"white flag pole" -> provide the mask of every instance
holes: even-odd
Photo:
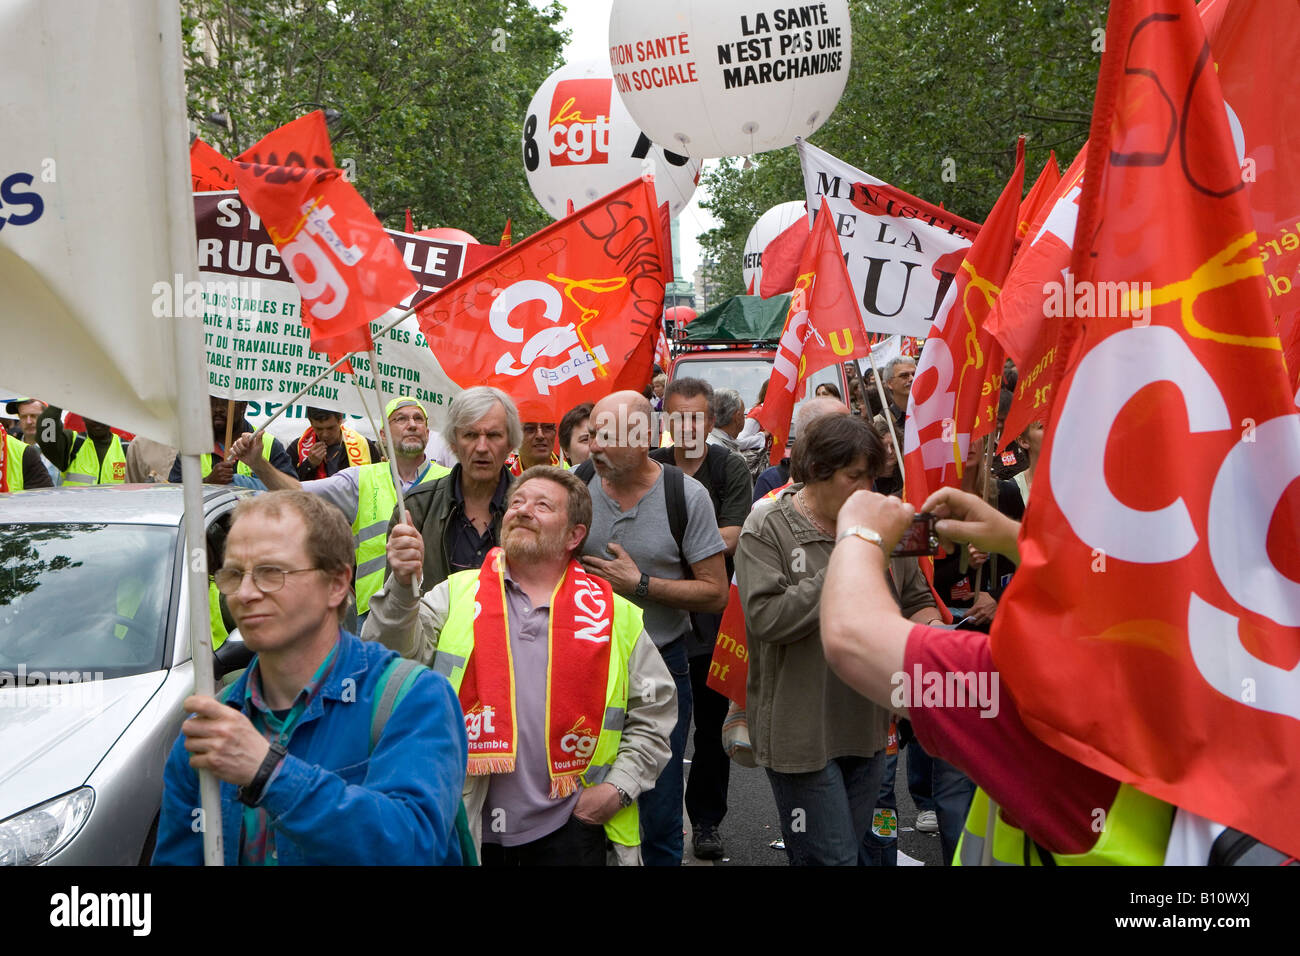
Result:
[[[394,488],[400,507],[404,523],[407,517],[401,479],[397,464],[393,439],[390,426],[383,429]],[[373,387],[380,407],[380,413],[383,414],[384,405],[382,393],[380,388],[376,354],[372,345],[368,353]],[[385,418],[384,423],[386,427],[389,421]]]
[[[874,349],[868,355],[874,378],[882,403],[882,411],[889,428],[890,435],[894,446],[897,465],[900,477],[906,487],[906,483],[902,448],[897,435],[893,418],[889,411],[889,403],[882,382],[878,368],[874,360]]]
[[[359,398],[366,416],[372,427],[377,439],[380,437],[380,429],[377,423],[375,416],[371,414],[370,410],[365,398],[364,391],[361,387],[354,373],[351,377],[354,385],[358,392]]]
[[[173,332],[184,506],[185,568],[189,615],[188,623],[194,679],[194,693],[212,696],[215,692],[214,664],[208,608],[207,555],[200,456],[212,436],[204,359],[202,319],[182,316],[174,320]],[[192,275],[196,272],[195,230],[187,145],[184,134],[187,127],[183,93],[185,86],[181,60],[180,10],[174,0],[155,0],[155,18],[160,28],[162,105],[164,116],[165,187],[162,200],[168,205],[168,252],[176,273]],[[224,861],[219,780],[208,770],[198,774],[205,865],[222,866]]]
[[[290,407],[296,403],[308,393],[314,385],[321,381],[352,357],[350,352],[328,366],[324,371],[305,385],[296,395],[291,398],[273,415],[257,429],[258,433],[265,432],[271,423],[287,412]],[[380,337],[390,331],[416,311],[419,305],[413,305],[394,320],[374,334],[374,337]],[[380,411],[382,415],[382,403]]]

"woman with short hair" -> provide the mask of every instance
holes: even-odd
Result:
[[[854,691],[828,669],[820,642],[819,608],[822,586],[836,540],[836,520],[841,506],[854,491],[870,488],[886,457],[883,445],[870,424],[852,416],[834,415],[817,419],[800,433],[791,454],[791,484],[769,503],[755,507],[743,527],[736,556],[736,575],[746,621],[750,660],[747,687],[747,717],[755,761],[766,769],[780,816],[787,854],[792,865],[856,865],[880,786],[890,714]],[[940,618],[915,558],[894,558],[889,567],[890,584],[905,616],[929,624]]]

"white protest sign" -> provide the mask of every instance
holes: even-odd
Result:
[[[214,395],[250,401],[250,415],[271,415],[330,364],[327,357],[310,349],[310,332],[301,324],[301,298],[263,224],[234,191],[194,193],[199,271],[203,286],[202,308],[209,392]],[[450,399],[461,389],[443,372],[412,315],[374,342],[379,380],[385,398],[408,393],[426,406],[432,428],[441,428]],[[421,289],[370,325],[375,333],[404,310],[458,278],[464,270],[467,244],[388,231]],[[311,389],[302,403],[355,416],[377,415],[369,357],[361,355],[350,358],[355,375],[336,370]]]
[[[915,198],[803,141],[797,144],[801,159],[808,209],[816,217],[824,198],[834,221],[864,325],[868,332],[899,333],[924,339],[980,226]]]

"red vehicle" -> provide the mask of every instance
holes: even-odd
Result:
[[[674,356],[667,372],[670,381],[682,377],[702,378],[715,388],[732,388],[739,392],[747,409],[758,403],[758,391],[769,378],[788,307],[789,295],[764,299],[754,296],[736,296],[701,315],[685,328],[675,330],[673,346]],[[832,383],[847,402],[852,362],[823,368],[809,376],[805,398],[811,397],[819,384]]]

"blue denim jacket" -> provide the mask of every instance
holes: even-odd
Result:
[[[455,827],[467,765],[467,740],[460,703],[446,678],[430,671],[420,675],[388,721],[372,753],[369,744],[373,699],[379,676],[396,652],[344,631],[338,664],[297,724],[281,767],[262,796],[261,806],[269,810],[279,865],[460,865],[461,857]],[[197,773],[190,767],[182,733],[171,751],[164,774],[164,791],[153,865],[203,865]],[[242,810],[235,784],[220,783],[225,864],[238,864]],[[227,699],[243,703],[247,671],[234,685]]]

